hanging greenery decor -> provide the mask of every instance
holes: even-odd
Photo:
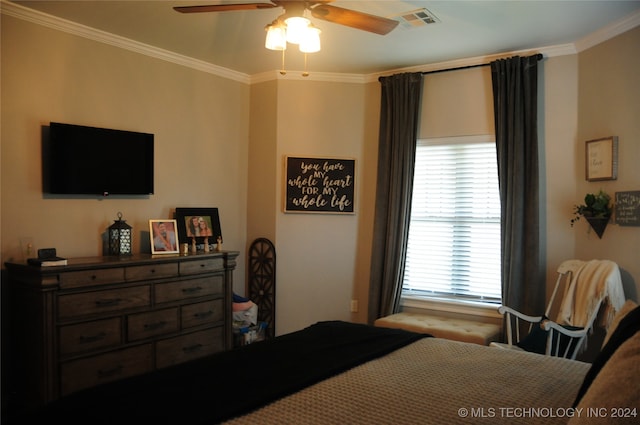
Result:
[[[601,238],[612,214],[611,197],[603,191],[601,190],[595,194],[590,193],[585,196],[584,200],[584,204],[574,206],[574,218],[571,219],[571,227],[582,217],[586,219],[597,234],[599,238]]]

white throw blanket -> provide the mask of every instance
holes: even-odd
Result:
[[[625,297],[619,268],[615,262],[608,260],[591,260],[584,263],[574,274],[561,304],[557,320],[558,324],[586,327],[594,312],[603,304],[605,309],[602,318],[602,327],[608,328],[616,312],[621,308],[625,301]]]

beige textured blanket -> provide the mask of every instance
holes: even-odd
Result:
[[[584,263],[574,274],[561,305],[557,320],[558,324],[564,324],[583,327],[587,326],[596,308],[600,306],[601,302],[605,302],[602,318],[602,326],[607,329],[616,312],[621,308],[625,301],[625,297],[619,267],[615,262],[608,260],[591,260]]]
[[[275,402],[247,415],[231,420],[227,424],[291,424],[320,425],[447,424],[487,423],[565,424],[574,412],[570,407],[590,364],[523,352],[518,352],[436,338],[426,338],[378,359],[369,362]]]

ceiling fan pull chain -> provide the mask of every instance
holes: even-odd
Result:
[[[286,75],[285,62],[285,49],[283,49],[282,52],[282,64],[280,72],[281,75]]]
[[[304,53],[304,70],[302,74],[303,77],[308,77],[309,75],[309,74],[307,66],[307,53]]]

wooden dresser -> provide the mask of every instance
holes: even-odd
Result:
[[[166,367],[232,348],[232,276],[238,252],[223,251],[210,253],[162,256],[140,255],[125,258],[103,257],[69,259],[67,266],[39,267],[13,263],[6,264],[10,287],[10,338],[11,392],[15,402],[28,408],[36,407],[81,389]]]

